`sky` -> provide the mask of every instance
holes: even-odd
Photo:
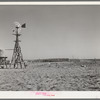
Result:
[[[23,28],[21,31],[22,36],[20,36],[21,43],[20,44],[22,52],[24,59],[35,59],[56,58],[76,58],[83,59],[96,58],[100,58],[100,6],[92,6],[94,5],[88,6],[78,6],[80,5],[68,6],[69,5],[61,6],[54,5],[48,6],[41,5],[25,6],[1,6],[0,4],[0,49],[4,50],[4,56],[7,56],[10,60],[14,51],[8,51],[4,49],[12,49],[14,48],[14,43],[15,37],[13,34],[12,36],[13,32],[14,26],[15,28],[14,22],[18,21],[21,24],[26,23],[26,28]]]

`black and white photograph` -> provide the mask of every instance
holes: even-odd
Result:
[[[0,91],[100,91],[100,5],[0,5]]]

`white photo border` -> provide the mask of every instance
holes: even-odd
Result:
[[[45,99],[43,98],[48,99],[96,99],[100,98],[100,92],[98,91],[0,91],[0,99]],[[61,2],[63,1],[56,2],[58,1],[54,2],[55,1],[51,2],[42,2],[44,1],[40,2],[28,2],[24,1],[26,2],[0,2],[0,5],[21,5],[19,6],[24,5],[100,5],[100,1],[67,1]],[[45,93],[49,94],[49,96],[43,95],[43,92],[45,95]],[[40,92],[40,95],[36,95],[37,93],[39,94]]]

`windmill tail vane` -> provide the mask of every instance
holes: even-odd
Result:
[[[21,25],[22,28],[26,28],[26,23],[25,23]]]

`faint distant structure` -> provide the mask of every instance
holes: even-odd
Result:
[[[7,57],[4,57],[3,54],[3,50],[0,49],[0,68],[4,69],[2,68],[6,67],[7,69],[7,59],[6,61]]]
[[[13,51],[13,53],[11,63],[11,67],[13,65],[14,68],[23,68],[24,67],[25,69],[25,64],[23,58],[22,51],[21,53],[21,48],[19,44],[19,42],[22,42],[19,40],[19,36],[21,36],[21,34],[19,34],[21,30],[21,28],[26,28],[26,24],[21,25],[17,22],[15,22],[15,30],[13,30],[14,34],[12,34],[16,36],[15,45]]]
[[[0,49],[0,58],[3,54],[3,50]]]

